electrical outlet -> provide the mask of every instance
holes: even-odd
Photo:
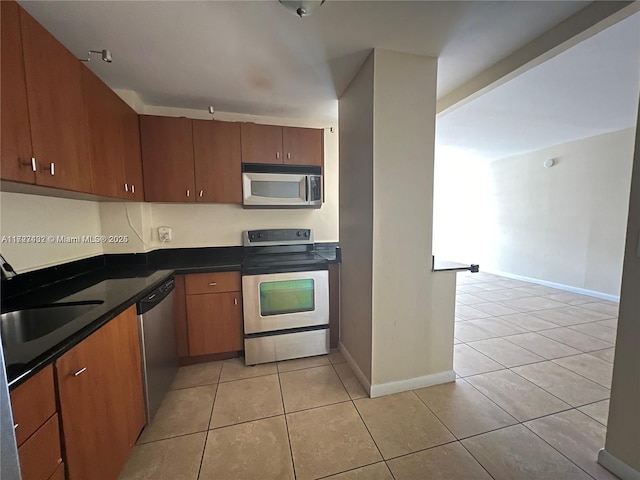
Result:
[[[159,239],[162,243],[166,243],[171,241],[172,239],[172,231],[171,227],[163,226],[162,227],[158,227],[158,235]]]

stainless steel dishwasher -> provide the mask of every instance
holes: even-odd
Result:
[[[137,303],[137,310],[139,323],[143,369],[143,379],[145,392],[146,422],[150,423],[169,389],[178,369],[174,320],[174,281],[173,276]]]

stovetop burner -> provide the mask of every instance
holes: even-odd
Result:
[[[314,252],[313,231],[309,229],[270,229],[266,230],[254,230],[244,232],[245,255],[242,267],[242,274],[257,274],[317,270],[324,270],[328,268],[328,260]]]

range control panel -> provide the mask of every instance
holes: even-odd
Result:
[[[243,246],[250,246],[288,245],[305,244],[309,244],[313,243],[313,231],[310,229],[266,229],[264,230],[252,230],[243,232]]]

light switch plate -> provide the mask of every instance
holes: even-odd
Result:
[[[161,242],[164,243],[170,242],[172,239],[172,231],[171,227],[163,226],[162,227],[158,227],[158,237]]]

